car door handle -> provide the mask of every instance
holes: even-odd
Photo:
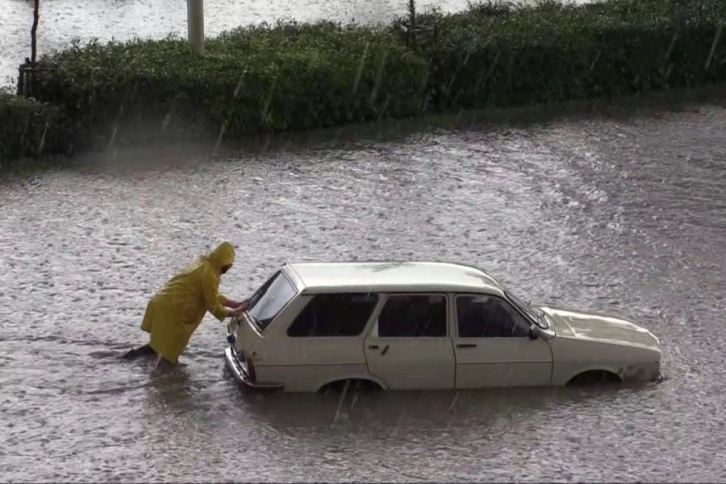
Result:
[[[456,347],[459,348],[473,348],[477,346],[476,344],[457,344]]]
[[[379,346],[377,345],[370,345],[367,347],[371,350],[374,350],[379,348]]]

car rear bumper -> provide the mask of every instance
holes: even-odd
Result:
[[[282,384],[257,383],[253,382],[245,366],[240,361],[234,348],[229,345],[225,350],[225,356],[226,366],[228,367],[236,381],[243,386],[249,389],[256,390],[278,390],[283,388]]]

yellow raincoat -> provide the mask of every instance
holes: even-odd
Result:
[[[218,292],[222,267],[234,263],[235,251],[231,244],[224,242],[208,255],[202,257],[196,262],[171,279],[166,284],[149,302],[141,327],[143,331],[150,333],[150,346],[167,361],[177,364],[179,357],[185,349],[192,335],[199,325],[208,311],[221,321],[229,316],[229,311],[222,306],[229,300]]]

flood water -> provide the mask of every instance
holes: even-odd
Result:
[[[372,136],[264,152],[197,158],[173,165],[179,154],[167,153],[163,167],[152,156],[126,170],[99,165],[3,181],[0,190],[0,460],[0,480],[123,481],[516,481],[723,481],[726,477],[726,385],[724,329],[726,282],[726,109],[707,105],[691,111],[630,119],[565,120],[537,126],[413,131],[382,140]],[[303,260],[414,259],[455,260],[483,265],[526,298],[561,306],[613,312],[648,327],[662,339],[665,381],[659,384],[594,391],[536,390],[389,393],[346,398],[338,413],[339,397],[318,395],[252,395],[241,392],[223,372],[224,327],[208,315],[182,358],[188,365],[170,373],[155,373],[144,363],[119,362],[118,354],[145,341],[139,327],[147,298],[177,269],[226,238],[238,247],[236,268],[222,280],[222,289],[233,298],[247,297],[280,263]]]
[[[707,105],[693,111],[624,120],[600,119],[552,122],[540,126],[415,131],[381,139],[371,136],[253,154],[190,157],[180,149],[154,155],[136,153],[133,168],[118,171],[110,162],[0,183],[0,481],[432,481],[723,481],[726,477],[726,374],[723,361],[726,276],[726,109]],[[662,339],[666,380],[659,384],[596,391],[552,390],[397,393],[349,397],[341,404],[335,395],[244,395],[223,372],[224,327],[208,315],[182,359],[188,365],[168,373],[155,373],[144,363],[121,363],[116,356],[145,339],[139,328],[147,298],[177,269],[226,238],[238,246],[237,264],[221,285],[231,297],[246,297],[281,263],[298,260],[415,259],[455,260],[484,266],[526,298],[561,306],[613,312],[648,327]],[[71,38],[153,36],[185,32],[185,2],[162,0],[42,1],[39,51],[67,45]],[[385,21],[406,9],[403,0],[307,2],[207,0],[207,33],[212,34],[242,24],[280,18]],[[0,0],[0,83],[12,82],[17,66],[28,53],[32,1]],[[466,1],[433,2],[450,11],[466,7]]]

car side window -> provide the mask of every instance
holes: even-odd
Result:
[[[447,303],[445,295],[393,295],[388,297],[378,318],[378,337],[446,337],[448,333],[447,328]]]
[[[508,337],[527,337],[529,333],[529,326],[524,318],[506,301],[496,296],[480,295],[473,296],[463,295],[456,297],[456,306],[458,337],[465,338]]]
[[[287,334],[291,337],[357,336],[361,334],[378,300],[377,294],[340,293],[342,294],[320,294],[313,297],[288,328]]]

